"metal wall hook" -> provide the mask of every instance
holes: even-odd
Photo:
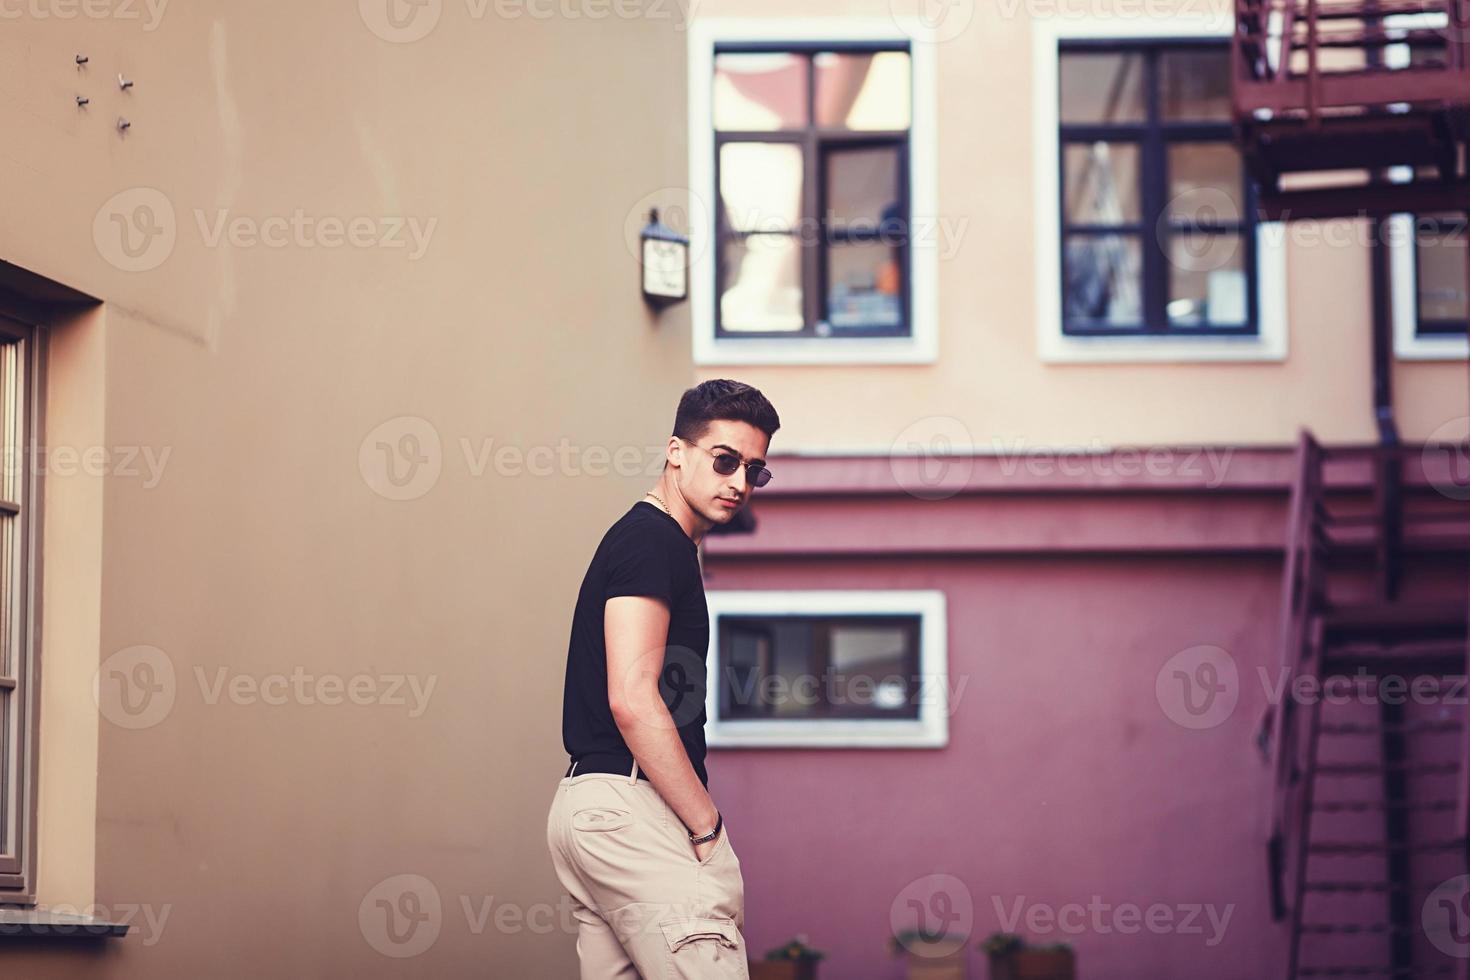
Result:
[[[134,86],[134,82],[125,78],[123,74],[119,73],[118,78],[120,89],[127,90]]]
[[[84,107],[90,103],[90,99],[84,96],[78,95],[76,97],[76,103],[78,107]]]
[[[117,124],[117,127],[120,132],[125,132],[130,128],[131,124],[127,119],[120,117]]]
[[[75,62],[77,66],[81,66],[87,64],[89,60],[87,56],[83,54],[77,54],[75,57]]]

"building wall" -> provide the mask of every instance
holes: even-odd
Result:
[[[529,5],[427,4],[393,27],[371,4],[167,5],[26,6],[0,33],[0,183],[6,189],[0,258],[103,301],[57,337],[50,390],[54,439],[108,450],[107,472],[49,474],[46,677],[43,734],[41,902],[132,918],[132,935],[97,946],[72,941],[0,947],[0,971],[27,976],[345,976],[565,975],[576,968],[567,922],[533,928],[525,916],[563,911],[544,845],[545,812],[561,772],[560,693],[572,598],[598,535],[645,486],[690,371],[688,328],[678,307],[657,318],[641,302],[631,237],[685,165],[683,36],[666,14],[541,17]],[[121,705],[142,664],[160,686],[138,726]],[[432,914],[416,927],[400,918],[411,890]],[[356,677],[363,703],[342,702]],[[342,243],[358,218],[361,242]]]
[[[1283,975],[1287,927],[1271,919],[1266,851],[1273,774],[1255,739],[1278,682],[1280,575],[1292,457],[1285,452],[1239,450],[1195,470],[1188,457],[1161,455],[1146,475],[1111,453],[1074,458],[1070,474],[1031,464],[1007,478],[1000,461],[976,458],[966,472],[920,497],[879,458],[780,459],[781,488],[762,499],[753,534],[711,539],[706,560],[707,590],[941,590],[946,606],[948,741],[942,748],[713,748],[710,781],[746,875],[748,942],[757,956],[801,934],[826,956],[820,974],[854,980],[895,980],[905,974],[885,945],[894,931],[914,926],[916,900],[927,911],[925,925],[965,936],[970,976],[987,976],[980,946],[993,931],[1019,932],[1038,944],[1067,942],[1077,951],[1080,976],[1098,979],[1187,976],[1222,980]],[[1467,585],[1463,554],[1413,556],[1403,587],[1408,597],[1463,599]],[[1365,506],[1366,467],[1333,467],[1334,507]],[[1336,598],[1368,594],[1367,566],[1358,564],[1339,577]],[[1179,686],[1177,670],[1197,680],[1205,662],[1215,665],[1216,697]],[[1447,503],[1416,477],[1410,494],[1433,507]],[[1350,835],[1338,824],[1331,839],[1370,839],[1372,827]],[[1353,786],[1348,796],[1370,799],[1374,788]],[[1432,487],[1447,473],[1426,468]]]
[[[1037,354],[1036,261],[1056,237],[1044,235],[1035,206],[1037,175],[1051,163],[1032,152],[1036,93],[1031,83],[1035,31],[1090,21],[1145,36],[1169,12],[1229,28],[1230,6],[1217,3],[1066,2],[913,4],[868,0],[796,5],[769,0],[709,0],[698,7],[698,19],[819,28],[855,17],[896,26],[894,14],[915,16],[935,27],[938,216],[920,215],[956,234],[954,247],[941,251],[938,272],[938,355],[933,364],[811,367],[701,364],[700,379],[736,372],[769,394],[783,415],[774,449],[782,451],[886,451],[918,430],[940,429],[986,452],[999,446],[1285,445],[1304,424],[1326,442],[1376,439],[1372,408],[1369,225],[1358,219],[1292,225],[1286,237],[1287,355],[1284,360],[1201,363],[1045,363]],[[1398,421],[1405,439],[1463,438],[1467,431],[1464,358],[1450,361],[1398,361],[1393,370]]]

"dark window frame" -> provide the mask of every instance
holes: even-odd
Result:
[[[20,387],[13,406],[18,415],[17,482],[20,492],[16,501],[0,500],[1,519],[15,520],[18,578],[11,584],[17,646],[11,651],[12,663],[0,654],[0,700],[9,701],[0,719],[8,728],[7,737],[0,739],[0,902],[25,905],[35,903],[38,846],[40,695],[40,594],[42,571],[43,480],[34,460],[44,426],[45,370],[47,334],[43,328],[7,315],[11,308],[0,309],[0,344],[19,344],[16,368]]]
[[[806,125],[800,129],[756,130],[721,130],[713,125],[714,277],[714,334],[716,339],[864,338],[913,337],[911,151],[914,109],[912,44],[905,41],[804,41],[796,42],[716,42],[713,47],[714,59],[723,54],[791,54],[805,57],[806,95]],[[803,327],[799,330],[725,330],[722,311],[725,286],[725,249],[727,242],[775,232],[741,232],[728,227],[721,198],[721,150],[728,143],[794,143],[802,150],[802,184],[799,223],[818,229],[819,241],[809,247],[800,245]],[[826,323],[826,307],[830,285],[827,270],[828,242],[882,239],[882,233],[838,231],[830,228],[825,216],[828,198],[824,167],[831,150],[872,148],[893,146],[897,153],[898,202],[903,216],[902,240],[895,248],[900,271],[900,323],[892,327],[836,327]],[[909,126],[903,130],[854,130],[816,125],[816,54],[871,54],[901,51],[910,57]]]
[[[1429,338],[1436,339],[1448,337],[1458,338],[1465,337],[1470,324],[1464,319],[1425,318],[1422,314],[1421,300],[1423,280],[1422,266],[1419,260],[1418,231],[1425,226],[1430,226],[1444,234],[1446,227],[1459,225],[1453,233],[1467,238],[1467,249],[1470,249],[1470,223],[1465,214],[1459,213],[1457,217],[1435,214],[1411,214],[1414,238],[1409,247],[1413,249],[1413,280],[1411,284],[1414,301],[1414,339]],[[1470,269],[1467,269],[1467,288],[1470,288]]]
[[[1193,231],[1233,233],[1240,235],[1247,292],[1246,321],[1242,324],[1172,325],[1167,317],[1170,277],[1167,244],[1156,233],[1168,204],[1168,147],[1186,142],[1235,144],[1231,121],[1180,121],[1161,118],[1160,60],[1165,52],[1212,50],[1229,50],[1229,39],[1172,36],[1163,38],[1073,38],[1058,40],[1058,132],[1057,151],[1059,280],[1058,285],[1063,335],[1073,337],[1258,337],[1260,332],[1257,188],[1242,166],[1242,213],[1238,221],[1171,223],[1171,235]],[[1129,325],[1070,319],[1067,313],[1068,239],[1077,235],[1137,237],[1141,253],[1142,323]],[[1085,145],[1097,141],[1132,143],[1139,149],[1139,222],[1114,225],[1068,224],[1066,209],[1067,191],[1065,158],[1068,145]],[[1142,56],[1146,119],[1131,123],[1069,123],[1062,120],[1061,61],[1069,53],[1136,53]]]
[[[835,720],[857,722],[922,721],[922,674],[924,616],[918,612],[884,613],[795,613],[767,614],[730,612],[718,616],[716,635],[720,676],[715,679],[717,720],[723,724],[761,723],[775,721],[802,723]],[[873,711],[867,706],[846,706],[820,702],[810,712],[794,716],[780,716],[770,713],[730,713],[730,689],[726,683],[731,668],[728,642],[734,632],[761,634],[769,637],[775,657],[774,625],[779,622],[807,624],[814,632],[826,634],[827,640],[814,643],[805,673],[826,679],[830,667],[830,634],[833,626],[874,625],[899,628],[907,634],[901,675],[909,686],[909,701],[902,710]],[[872,676],[873,681],[881,680],[882,676]]]

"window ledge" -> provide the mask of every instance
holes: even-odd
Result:
[[[1282,361],[1286,359],[1284,337],[1256,335],[1236,337],[1179,335],[1164,337],[1099,336],[1092,337],[1053,335],[1045,338],[1040,355],[1043,362],[1052,363],[1257,361]]]
[[[699,365],[820,364],[911,364],[934,363],[938,354],[932,345],[912,336],[874,338],[852,337],[720,338],[710,340],[695,350],[695,363]]]
[[[0,938],[12,937],[86,939],[125,936],[130,928],[129,924],[110,921],[91,916],[64,913],[46,910],[9,907],[0,907]]]

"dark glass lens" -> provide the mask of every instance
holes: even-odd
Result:
[[[748,476],[752,485],[756,487],[764,486],[771,479],[771,474],[769,470],[763,467],[753,466],[748,471]]]
[[[739,460],[736,456],[729,454],[722,453],[714,455],[713,460],[715,471],[722,475],[730,475],[734,473],[739,466]]]

